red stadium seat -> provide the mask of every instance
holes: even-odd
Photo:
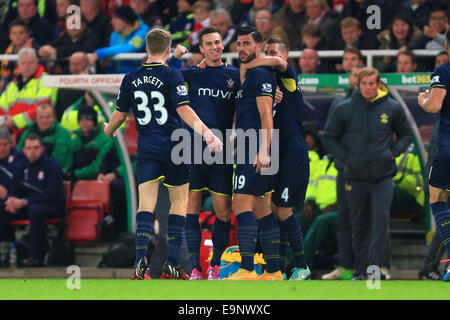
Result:
[[[66,226],[65,239],[77,245],[83,245],[91,243],[101,237],[101,231],[100,224],[104,216],[109,210],[110,193],[109,182],[90,180],[81,180],[76,183],[71,196],[71,199],[68,205],[68,212],[66,220]]]

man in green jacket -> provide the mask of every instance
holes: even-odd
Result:
[[[74,181],[79,180],[92,180],[96,179],[100,169],[100,166],[105,156],[113,146],[113,140],[105,135],[97,120],[97,112],[91,107],[81,107],[78,112],[78,122],[80,129],[76,130],[71,139],[71,147],[73,154],[73,165],[70,171],[69,178]]]
[[[71,136],[69,131],[62,127],[56,120],[56,114],[53,106],[49,103],[41,103],[36,110],[36,120],[27,125],[27,130],[22,134],[16,148],[22,151],[25,139],[30,133],[35,133],[41,137],[45,150],[45,154],[57,162],[61,167],[63,172],[65,172],[71,167],[73,159],[72,158],[72,153],[70,147]]]

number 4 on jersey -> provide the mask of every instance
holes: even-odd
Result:
[[[288,202],[289,196],[289,190],[287,186],[283,191],[281,195],[281,198],[286,202]]]
[[[144,112],[144,116],[136,119],[140,125],[145,125],[151,122],[152,114],[151,110],[148,105],[149,101],[148,97],[146,93],[142,91],[134,91],[134,99],[140,99],[141,101],[137,106],[138,111]],[[164,96],[158,91],[151,91],[150,96],[151,100],[155,99],[158,101],[153,106],[154,111],[160,112],[160,117],[155,119],[159,125],[164,125],[168,119],[168,115],[167,110],[164,106],[165,102]]]

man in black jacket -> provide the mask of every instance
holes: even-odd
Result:
[[[324,130],[323,143],[327,151],[344,163],[343,171],[349,210],[351,214],[352,244],[355,261],[354,280],[361,280],[367,277],[367,266],[372,265],[383,266],[386,258],[390,210],[393,194],[393,177],[396,173],[395,157],[404,152],[412,140],[411,130],[404,111],[397,102],[388,97],[388,90],[380,81],[380,75],[377,69],[371,68],[364,68],[359,75],[359,88],[353,91],[351,98],[338,105],[330,116]],[[394,132],[397,138],[394,143]]]
[[[44,220],[48,219],[61,217],[64,215],[65,197],[63,182],[63,174],[59,165],[53,160],[44,154],[44,148],[40,136],[34,133],[30,133],[25,139],[23,151],[26,157],[5,203],[5,210],[9,215],[9,220],[13,220],[30,219],[30,258],[23,262],[23,265],[27,267],[34,267],[42,265],[44,251],[45,227]]]

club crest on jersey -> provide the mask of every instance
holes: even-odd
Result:
[[[263,83],[262,86],[262,92],[269,93],[273,92],[272,91],[272,85],[269,83]]]
[[[388,122],[389,116],[385,113],[383,113],[380,117],[380,122],[384,124],[387,124],[389,121]]]
[[[227,87],[229,88],[233,88],[234,84],[234,80],[230,78],[227,80]]]
[[[38,180],[43,180],[44,178],[44,172],[43,171],[39,171],[38,176],[37,175]]]
[[[188,94],[187,91],[186,86],[184,85],[180,85],[176,87],[177,93],[178,95],[182,96],[186,96]]]

